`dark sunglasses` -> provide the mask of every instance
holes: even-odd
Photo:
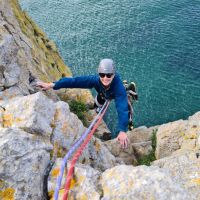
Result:
[[[106,74],[104,73],[99,73],[99,75],[102,79],[103,78],[106,76],[108,78],[110,78],[114,75],[111,73]]]

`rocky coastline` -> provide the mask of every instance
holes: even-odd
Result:
[[[53,194],[62,159],[73,143],[79,138],[86,128],[76,115],[70,111],[68,101],[73,100],[81,101],[89,105],[93,102],[92,96],[88,90],[68,89],[56,92],[52,90],[47,92],[39,91],[35,86],[36,80],[53,81],[65,76],[72,76],[71,72],[65,65],[59,54],[55,44],[47,38],[45,34],[20,7],[17,0],[0,0],[0,7],[0,200],[34,200],[53,199]],[[143,200],[147,199],[164,200],[196,200],[200,199],[200,111],[185,120],[180,120],[153,127],[139,127],[127,133],[130,141],[128,149],[122,150],[116,140],[103,141],[99,139],[102,134],[109,133],[104,122],[98,129],[94,136],[78,161],[70,188],[69,199],[108,200],[120,199]],[[155,149],[155,160],[150,162],[150,166],[142,165],[139,160],[150,155]],[[55,163],[50,171],[46,176],[46,170],[54,156]],[[62,199],[66,175],[62,182],[59,199]],[[156,143],[151,139],[155,136]]]

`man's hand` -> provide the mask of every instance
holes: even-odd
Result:
[[[122,131],[121,130],[118,136],[117,137],[118,142],[119,141],[121,146],[123,149],[128,147],[129,141],[129,140],[126,133]]]
[[[36,85],[36,86],[41,88],[43,90],[47,90],[53,88],[55,84],[53,83],[37,82]]]

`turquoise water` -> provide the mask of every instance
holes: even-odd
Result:
[[[124,0],[119,1],[109,0],[38,0],[20,0],[21,5],[40,26],[46,32],[49,37],[55,41],[66,64],[69,65],[75,75],[91,74],[96,73],[96,69],[101,58],[109,57],[115,61],[117,69],[123,79],[136,82],[139,95],[139,100],[135,105],[135,127],[143,125],[150,126],[160,124],[179,119],[185,119],[200,109],[200,0]],[[114,123],[110,119],[117,116],[113,107],[107,116],[107,121],[110,128],[114,131],[115,127]]]

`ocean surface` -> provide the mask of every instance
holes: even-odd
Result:
[[[136,83],[139,97],[139,101],[134,104],[135,115],[134,120],[135,127],[144,125],[149,126],[161,124],[180,119],[186,119],[191,115],[200,110],[200,0],[122,0],[118,1],[110,0],[20,0],[21,6],[47,34],[50,39],[54,40],[58,47],[59,51],[65,62],[72,70],[74,76],[91,74],[95,74],[100,59],[105,58],[111,58],[115,61],[117,70],[122,78]],[[113,104],[107,114],[106,120],[109,127],[114,133],[116,129],[117,119],[116,111]],[[113,118],[116,118],[116,123],[113,123]]]

